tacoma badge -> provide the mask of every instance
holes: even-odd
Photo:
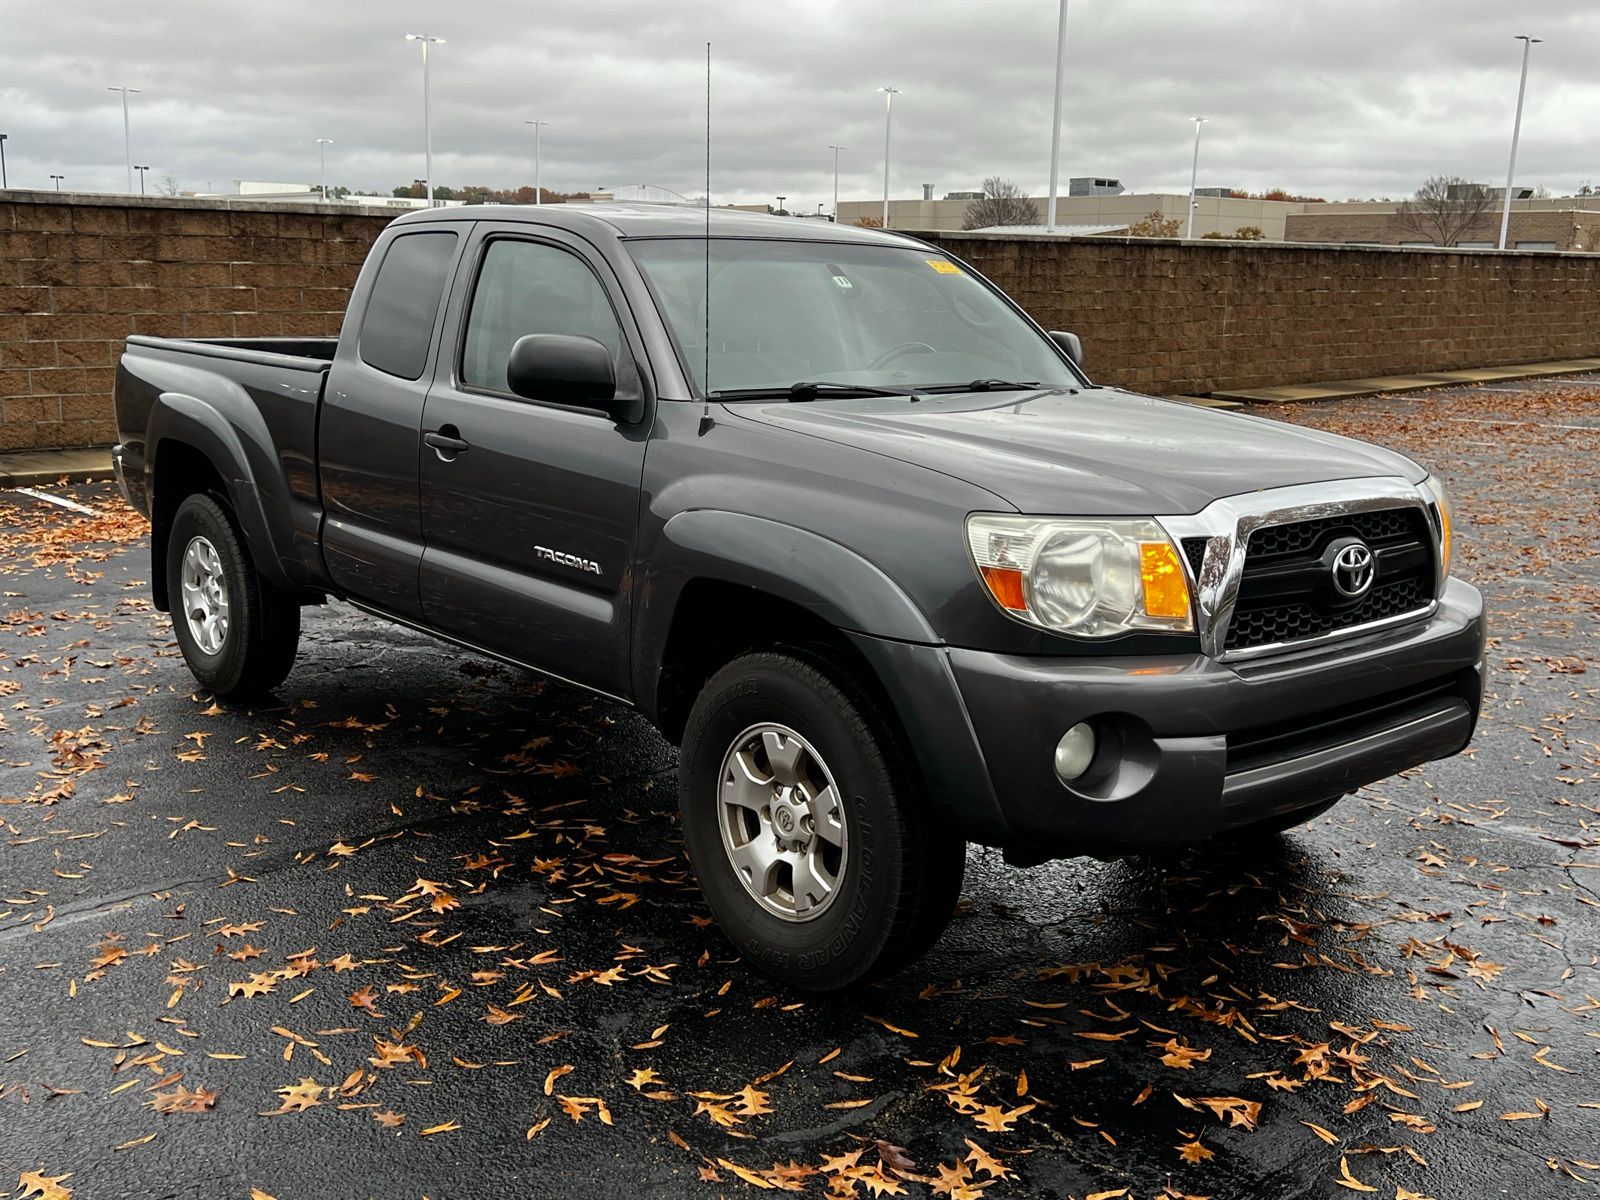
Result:
[[[602,572],[598,563],[576,555],[561,552],[542,546],[535,546],[535,553],[538,558],[599,576]]]

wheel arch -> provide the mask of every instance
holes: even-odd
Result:
[[[165,569],[172,516],[186,496],[197,493],[213,494],[227,505],[238,523],[255,569],[273,584],[292,586],[280,563],[275,535],[267,515],[271,504],[286,512],[287,490],[280,477],[256,469],[251,459],[271,454],[271,436],[252,404],[249,409],[261,429],[242,428],[211,404],[190,395],[163,392],[157,399],[149,424],[146,488],[150,498],[152,582],[156,607],[163,612],[170,606]]]
[[[913,601],[880,570],[848,548],[817,535],[764,519],[697,509],[669,520],[655,549],[640,556],[650,569],[639,590],[634,629],[634,701],[670,741],[677,742],[701,683],[730,658],[748,649],[793,648],[847,672],[880,710],[916,770],[930,803],[971,840],[1005,845],[1011,836],[943,643]]]
[[[677,514],[662,527],[653,549],[639,558],[648,571],[640,586],[634,628],[634,694],[637,705],[673,740],[681,732],[686,682],[700,683],[692,675],[719,653],[710,671],[742,649],[778,644],[823,647],[876,681],[876,675],[848,635],[859,633],[927,644],[939,641],[923,613],[884,572],[854,551],[820,535],[775,521],[723,511],[699,509]]]

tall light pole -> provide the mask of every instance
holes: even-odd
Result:
[[[839,219],[838,201],[839,155],[844,146],[830,144],[829,149],[833,150],[833,220],[836,225]]]
[[[1524,43],[1509,162],[1498,248],[1503,251],[1506,247],[1512,199],[1512,186],[1515,168],[1531,45],[1543,40],[1527,35],[1514,35]]]
[[[145,173],[150,169],[150,165],[144,165],[134,164],[134,169],[140,173],[139,178],[139,192],[141,196],[145,195]]]
[[[1191,175],[1191,183],[1188,200],[1189,206],[1186,238],[1192,239],[1195,213],[1198,158],[1202,125],[1208,120],[1202,116],[1197,116],[1192,119],[1195,125],[1195,136]]]
[[[539,119],[525,120],[523,124],[533,126],[535,130],[535,205],[542,204],[541,165],[542,150],[541,145],[541,130],[550,123]]]
[[[8,185],[6,179],[5,156],[5,145],[8,135],[4,133],[0,133],[0,189],[5,189]]]
[[[407,33],[406,40],[420,42],[422,51],[425,152],[425,187],[427,208],[434,205],[434,194],[431,176],[431,129],[430,98],[429,50],[430,44],[443,44],[445,39],[425,34],[413,34]]]
[[[108,90],[120,92],[124,122],[125,146],[125,159],[127,170],[127,190],[131,195],[133,187],[133,165],[131,161],[131,141],[128,97],[130,93],[139,94],[142,90],[122,85],[108,87]]]
[[[784,203],[787,197],[782,195],[776,195],[777,205],[777,211],[778,215],[785,215]]]
[[[319,137],[315,140],[319,146],[319,184],[322,200],[325,204],[328,199],[326,180],[325,157],[326,145],[333,144],[332,139]]]
[[[1062,118],[1068,6],[1068,0],[1060,0],[1053,117],[1049,183],[1049,195],[1046,232],[1053,232],[1056,226],[1058,197],[1058,173]]]
[[[60,182],[64,179],[64,175],[60,174],[52,174],[49,176],[55,183],[55,189],[58,193],[60,190]]]
[[[886,109],[882,227],[886,229],[889,227],[889,202],[890,154],[892,123],[892,107],[893,95],[901,93],[901,89],[890,86],[886,86],[876,89],[886,95]]]

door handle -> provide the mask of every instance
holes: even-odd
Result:
[[[467,441],[458,436],[459,432],[453,425],[445,425],[438,430],[425,433],[423,439],[425,444],[433,449],[440,461],[451,462],[457,454],[470,448]]]

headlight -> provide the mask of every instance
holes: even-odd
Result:
[[[1191,632],[1194,627],[1186,575],[1176,548],[1159,525],[1148,519],[1095,520],[974,514],[967,521],[968,544],[974,563],[991,598],[1007,615],[1033,626],[1079,637],[1103,638],[1134,631]]]
[[[1431,502],[1435,517],[1440,549],[1441,579],[1448,575],[1452,557],[1452,519],[1449,499],[1442,481],[1436,476],[1430,474],[1419,487]]]

